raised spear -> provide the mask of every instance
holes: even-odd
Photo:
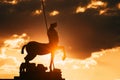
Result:
[[[41,5],[42,9],[45,22],[46,28],[48,30],[47,17],[46,16],[45,9],[44,0],[41,0]]]

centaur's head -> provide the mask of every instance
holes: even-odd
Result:
[[[56,28],[57,26],[57,22],[50,24],[50,28]]]

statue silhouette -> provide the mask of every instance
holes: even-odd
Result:
[[[25,62],[28,63],[29,63],[30,60],[34,59],[36,55],[43,55],[51,53],[51,59],[49,69],[50,67],[50,71],[53,71],[51,70],[55,68],[54,65],[54,60],[53,62],[54,58],[54,55],[56,50],[61,49],[62,49],[64,54],[63,59],[64,60],[66,56],[66,54],[63,46],[58,46],[59,39],[57,31],[56,32],[55,27],[57,27],[57,23],[52,23],[54,24],[50,24],[50,27],[47,32],[48,37],[49,41],[49,43],[41,43],[34,41],[32,41],[23,46],[21,51],[22,55],[24,52],[24,48],[26,48],[27,54],[27,56],[25,58]]]

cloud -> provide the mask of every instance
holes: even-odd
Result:
[[[118,64],[119,62],[119,57],[120,47],[117,47],[115,48],[103,50],[99,51],[101,52],[96,52],[92,53],[92,56],[88,59],[82,60],[78,59],[74,59],[68,58],[70,59],[65,60],[65,62],[62,62],[65,64],[60,64],[61,66],[58,65],[58,64],[54,65],[60,68],[62,68],[63,73],[63,77],[65,77],[65,78],[70,80],[77,79],[88,80],[86,79],[95,80],[109,80],[107,79],[112,80],[116,80],[118,77],[118,80],[120,76],[119,74],[120,70],[119,69],[120,65]],[[61,67],[65,66],[64,67],[64,68]],[[74,73],[76,74],[71,74]]]
[[[34,15],[39,16],[42,12],[42,10],[36,10],[32,12],[33,17]]]
[[[85,12],[86,8],[84,7],[79,7],[81,6],[77,7],[76,12],[76,13]]]
[[[1,64],[0,65],[1,67],[5,65],[5,64],[10,65],[15,65],[13,66],[17,65],[16,60],[16,58],[14,57],[9,57],[5,55],[4,58],[1,54],[0,56],[0,62]]]
[[[20,49],[21,47],[22,46],[29,41],[30,37],[26,35],[28,34],[24,33],[23,34],[19,36],[20,35],[15,34],[10,38],[12,39],[5,40],[4,43],[4,47],[7,48],[16,49]],[[14,45],[13,46],[13,44],[14,44]]]
[[[100,8],[105,7],[107,6],[107,3],[99,0],[98,1],[92,0],[91,1],[87,6],[87,8],[96,8],[94,9],[102,7]]]
[[[19,71],[17,70],[20,63],[16,57],[14,56],[9,56],[5,53],[1,53],[0,51],[0,75],[6,74],[10,74],[14,72],[15,73]],[[5,78],[2,76],[0,76],[1,78]],[[0,47],[0,49],[1,49],[1,48]]]
[[[18,68],[21,62],[20,59],[21,61],[20,57],[21,59],[20,53],[21,51],[20,50],[23,45],[29,41],[29,38],[27,34],[24,33],[21,35],[14,34],[10,39],[5,40],[3,45],[0,47],[0,52],[1,50],[0,55],[0,74],[3,74],[1,75],[6,74],[10,74],[14,72],[16,74],[17,74],[19,69]],[[19,54],[19,59],[18,57]],[[1,77],[3,78],[2,75]]]
[[[117,5],[120,1],[118,0],[112,1],[114,0],[104,0],[104,1],[109,3],[108,6],[108,7],[112,7],[116,6],[116,3]]]
[[[6,1],[8,0],[4,0],[0,2],[1,8],[0,6],[1,13],[0,14],[8,14],[6,15],[15,14],[24,14],[25,15],[26,14],[27,15],[32,13],[32,11],[36,10],[41,8],[40,0],[23,0],[19,1],[17,0],[12,0],[8,1],[10,0]]]
[[[55,10],[49,13],[51,14],[48,15],[52,16],[55,16],[59,14],[60,14],[60,12],[56,10]]]
[[[83,7],[83,6],[87,8],[85,9],[92,8],[96,8],[94,9],[99,8],[100,10],[100,8],[102,9],[106,7],[108,8],[112,8],[116,6],[119,2],[119,0],[117,0],[113,2],[114,1],[104,0],[105,1],[99,0],[78,0],[74,1],[70,0],[61,0],[63,1],[58,0],[56,1],[52,0],[49,0],[45,1],[45,3],[46,10],[49,14],[49,12],[56,9],[57,10],[63,13],[63,15],[65,11],[69,13],[72,13],[75,7],[79,7],[77,6]],[[40,10],[41,8],[41,4],[40,0],[20,0],[22,1],[16,0],[4,0],[0,2],[1,6],[0,8],[1,12],[0,14],[6,14],[10,15],[11,14],[30,15],[36,10]],[[110,7],[111,6],[113,7]]]
[[[76,12],[78,14],[79,13],[87,12],[85,14],[87,14],[87,15],[104,15],[104,16],[113,16],[113,15],[116,16],[119,15],[119,10],[118,9],[119,9],[119,3],[117,3],[114,6],[111,7],[108,7],[109,4],[109,2],[98,0],[97,1],[96,0],[91,0],[91,2],[89,2],[90,3],[84,6],[82,6],[80,5],[76,8]],[[95,13],[92,13],[92,12],[94,10]],[[96,13],[96,12],[98,12]],[[88,12],[88,13],[87,13]]]
[[[8,3],[6,4],[16,5],[18,1],[19,0],[2,0],[1,3]]]

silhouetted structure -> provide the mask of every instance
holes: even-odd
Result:
[[[15,75],[14,80],[66,80],[62,78],[61,70],[59,69],[54,69],[54,70],[50,72],[46,72],[47,68],[48,67],[44,67],[44,65],[40,64],[37,65],[37,67],[35,63],[22,63],[20,66],[20,73],[18,77],[16,76]]]
[[[59,39],[57,31],[56,32],[55,27],[57,27],[57,23],[54,23],[50,25],[50,27],[47,32],[48,37],[49,41],[49,43],[40,43],[35,41],[31,41],[23,46],[21,52],[23,55],[24,53],[24,49],[26,49],[27,54],[25,58],[24,58],[26,63],[30,63],[28,62],[32,60],[37,56],[35,55],[42,55],[49,54],[50,52],[51,56],[50,65],[49,67],[51,71],[55,68],[54,65],[54,61],[55,51],[61,49],[62,50],[64,55],[63,56],[63,61],[66,57],[66,55],[65,51],[64,46],[58,46]]]

